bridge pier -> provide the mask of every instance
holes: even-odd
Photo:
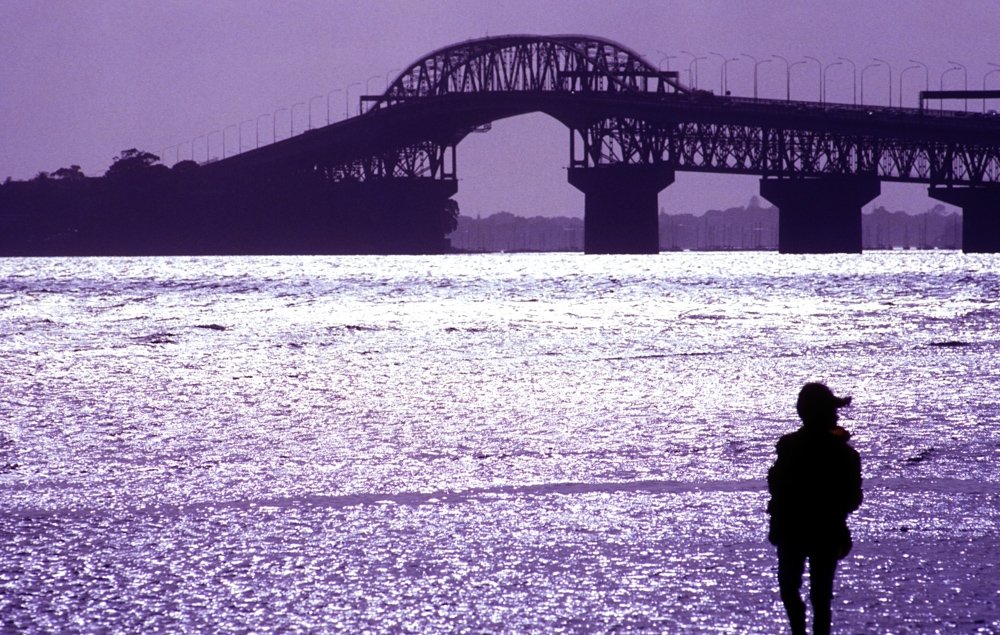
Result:
[[[610,165],[601,167],[569,168],[568,182],[585,194],[584,241],[584,252],[588,254],[659,254],[658,211],[657,194],[674,181],[674,170],[667,165]]]
[[[880,182],[874,177],[837,177],[804,178],[761,178],[759,194],[779,208],[779,226],[778,247],[780,253],[802,254],[811,253],[861,253],[863,244],[862,223],[862,207],[880,194]]]
[[[967,253],[1000,253],[1000,187],[929,187],[928,191],[931,198],[962,208],[962,252]]]

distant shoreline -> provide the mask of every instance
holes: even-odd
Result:
[[[661,211],[659,218],[659,251],[777,251],[779,213],[775,206],[762,207],[755,196],[746,206],[706,211],[701,214],[682,213],[668,214]],[[522,253],[583,251],[584,218],[571,216],[525,217],[504,211],[480,217],[458,215],[456,229],[448,236],[455,251],[474,253]],[[891,212],[882,206],[862,215],[863,250],[961,249],[962,213],[948,212],[943,205],[937,205],[925,212],[913,214],[903,211]]]

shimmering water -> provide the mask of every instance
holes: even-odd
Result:
[[[864,460],[866,501],[852,520],[856,548],[838,573],[835,621],[842,633],[1000,632],[1000,426],[1000,258],[949,253],[882,253],[859,256],[794,257],[771,254],[668,254],[646,257],[560,255],[310,258],[10,259],[0,261],[0,628],[20,632],[285,631],[320,632],[779,632],[785,620],[776,592],[774,555],[766,540],[764,477],[777,436],[794,428],[794,395],[803,381],[822,380],[856,399],[843,420]]]

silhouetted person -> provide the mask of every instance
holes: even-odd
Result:
[[[830,633],[833,581],[837,562],[848,554],[852,546],[851,536],[845,521],[849,513],[857,509],[862,500],[860,457],[848,443],[849,433],[838,425],[837,409],[850,403],[851,397],[838,398],[822,383],[807,383],[800,390],[796,407],[803,424],[799,430],[781,437],[776,446],[777,458],[768,473],[770,527],[769,539],[777,548],[780,593],[794,634],[805,634],[805,605],[800,595],[805,560],[809,559],[810,581],[810,598],[813,609],[814,634],[823,635]]]

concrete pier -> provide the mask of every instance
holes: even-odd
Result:
[[[811,177],[807,178],[763,178],[760,182],[760,195],[779,208],[779,252],[796,254],[815,253],[861,253],[863,241],[862,232],[862,207],[880,194],[880,183],[875,177]]]
[[[962,250],[966,253],[1000,253],[1000,185],[991,187],[930,187],[928,191],[931,198],[960,207],[962,211]]]
[[[674,170],[664,165],[615,165],[590,168],[569,168],[568,182],[585,194],[584,252],[590,254],[654,254],[659,252],[657,194],[674,181]]]

